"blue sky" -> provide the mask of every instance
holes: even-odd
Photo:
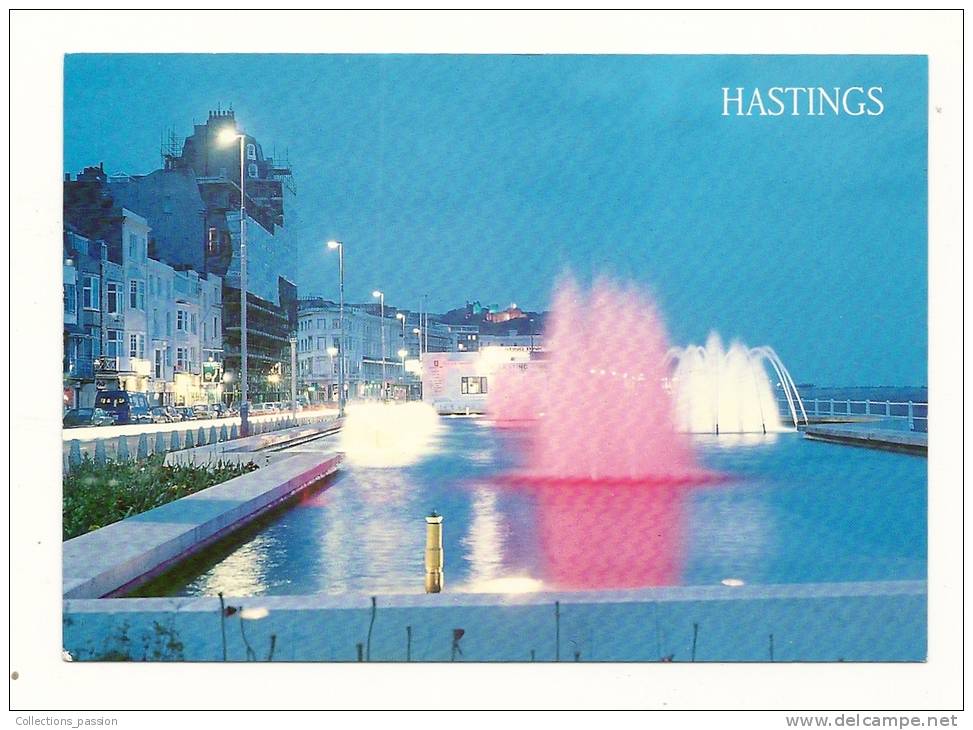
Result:
[[[160,133],[171,127],[182,138],[218,104],[233,106],[241,126],[260,141],[266,154],[288,149],[298,191],[281,264],[304,291],[334,295],[337,266],[321,244],[333,236],[346,241],[348,298],[365,301],[373,288],[383,288],[390,304],[415,308],[423,292],[439,312],[473,299],[543,310],[559,274],[569,269],[584,282],[601,273],[634,280],[656,295],[675,345],[702,342],[710,331],[775,348],[800,383],[924,385],[927,377],[926,58],[914,56],[411,56],[78,55],[65,57],[65,172],[103,161],[108,172],[142,173],[159,167]],[[882,116],[722,117],[722,87],[819,86],[883,86]]]

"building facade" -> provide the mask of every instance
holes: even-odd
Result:
[[[205,123],[194,125],[192,134],[183,141],[171,136],[163,151],[163,168],[146,175],[107,177],[111,196],[144,216],[152,230],[150,249],[159,259],[179,269],[190,269],[222,279],[221,358],[212,352],[192,356],[195,344],[186,342],[183,362],[222,362],[222,375],[226,380],[224,401],[237,403],[240,395],[240,303],[241,196],[245,197],[248,260],[247,305],[247,344],[248,396],[252,403],[289,397],[285,381],[289,374],[289,337],[297,328],[296,285],[279,275],[281,257],[287,258],[281,242],[286,195],[295,193],[289,165],[265,155],[258,140],[238,128],[233,110],[211,110]],[[226,130],[242,135],[245,162],[241,177],[239,141],[223,145],[219,135]],[[210,318],[198,313],[200,333],[210,327]],[[214,349],[201,342],[198,350]]]
[[[203,358],[217,364],[222,360],[221,299],[222,279],[212,274],[204,276],[193,270],[178,270],[147,255],[150,230],[144,218],[123,207],[118,214],[117,241],[93,241],[71,229],[64,234],[64,406],[69,407],[92,407],[99,390],[124,390],[147,393],[151,404],[186,405],[220,400],[223,382],[214,379],[204,388]]]
[[[404,338],[402,321],[396,318],[397,310],[387,306],[384,319],[369,305],[346,304],[344,311],[346,347],[341,347],[341,322],[338,303],[322,298],[307,298],[299,302],[297,338],[298,389],[313,402],[335,401],[338,397],[339,358],[343,348],[345,360],[346,392],[348,398],[380,398],[382,391],[384,359],[384,377],[389,386],[406,383],[410,378],[405,375],[405,361],[409,358],[398,355],[400,351],[408,351],[408,328]]]

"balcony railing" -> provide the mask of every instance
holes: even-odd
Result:
[[[93,379],[94,375],[94,362],[92,358],[83,358],[78,358],[68,359],[67,364],[66,374],[74,378]]]

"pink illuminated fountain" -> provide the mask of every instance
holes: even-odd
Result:
[[[585,296],[571,279],[562,282],[554,301],[552,324],[546,339],[548,359],[533,365],[528,373],[500,378],[491,395],[494,419],[522,421],[533,414],[529,435],[532,446],[526,481],[555,481],[563,483],[668,483],[707,481],[711,477],[697,465],[689,438],[677,430],[672,399],[665,387],[667,342],[664,325],[653,303],[642,291],[600,279]]]

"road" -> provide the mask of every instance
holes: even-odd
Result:
[[[84,441],[110,438],[123,435],[127,436],[138,435],[142,433],[153,434],[159,432],[168,433],[174,431],[196,430],[201,427],[208,431],[211,426],[219,427],[225,425],[228,429],[234,424],[240,425],[240,417],[233,418],[209,419],[153,424],[148,423],[97,427],[83,427],[62,429],[62,438],[65,443],[74,440]],[[270,421],[291,416],[290,411],[272,414],[251,416],[251,422]],[[330,411],[336,414],[336,409],[315,409],[299,411],[298,416],[308,416],[325,415]]]

